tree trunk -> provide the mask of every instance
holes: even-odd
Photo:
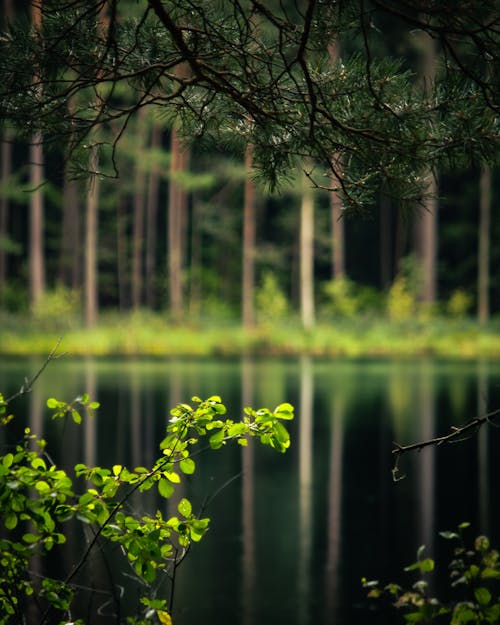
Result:
[[[0,199],[0,304],[8,273],[8,260],[7,251],[4,245],[8,238],[9,210],[9,200],[5,191],[7,188],[7,182],[11,173],[11,164],[12,152],[10,138],[8,132],[4,131],[1,143],[1,179],[0,183],[4,191]],[[3,0],[3,24],[6,25],[12,20],[13,11],[12,6],[12,0]]]
[[[489,294],[490,270],[490,234],[491,212],[491,168],[484,166],[481,170],[479,186],[480,217],[479,226],[478,265],[478,309],[477,311],[479,323],[484,324],[489,320],[490,313]]]
[[[78,196],[78,183],[65,176],[63,191],[63,197],[60,256],[59,263],[59,278],[60,282],[70,288],[77,289],[81,287],[81,256],[80,251],[81,247],[80,228],[80,216]]]
[[[199,223],[201,219],[200,214],[199,199],[195,193],[192,199],[192,220],[190,250],[190,274],[189,297],[189,314],[192,319],[198,319],[201,310],[202,288],[201,278],[202,260],[202,232]]]
[[[422,284],[421,301],[425,303],[431,304],[436,301],[437,293],[437,279],[436,275],[437,251],[437,227],[438,221],[437,216],[438,212],[437,187],[437,182],[435,177],[430,171],[427,175],[428,186],[427,191],[429,195],[425,198],[424,205],[424,209],[417,216],[417,238],[416,247],[418,258],[420,259],[422,272]]]
[[[171,137],[171,156],[168,215],[168,260],[169,294],[170,312],[172,319],[176,322],[180,321],[182,316],[184,300],[183,295],[183,282],[184,262],[183,255],[185,247],[184,241],[187,204],[187,194],[177,176],[188,168],[189,152],[181,143],[177,130],[173,127]]]
[[[432,304],[437,300],[437,231],[438,219],[437,180],[434,174],[429,170],[426,174],[426,181],[427,185],[425,197],[423,199],[423,209],[417,217],[416,234],[416,252],[420,261],[423,275],[422,290],[420,298],[423,303]],[[420,77],[421,87],[426,95],[430,97],[433,92],[436,68],[436,49],[434,40],[425,32],[421,31],[417,40],[420,46],[420,54],[421,60]]]
[[[8,273],[7,260],[7,252],[5,245],[8,238],[9,208],[9,200],[5,190],[7,189],[7,182],[11,172],[11,146],[8,140],[8,136],[5,136],[1,143],[1,184],[3,192],[0,198],[0,299],[1,299]]]
[[[128,304],[127,297],[127,247],[126,224],[127,221],[125,201],[123,197],[119,197],[116,210],[116,221],[117,227],[116,231],[117,239],[117,267],[118,289],[118,301],[119,309],[122,313],[126,309]]]
[[[97,268],[98,260],[97,256],[98,234],[99,179],[97,174],[98,162],[97,147],[92,147],[89,159],[89,168],[92,173],[88,185],[86,200],[85,254],[85,323],[86,327],[91,327],[95,325],[97,321],[98,311],[98,289]]]
[[[138,113],[136,142],[137,140],[137,149],[135,167],[135,176],[133,210],[133,227],[132,250],[132,281],[131,286],[132,308],[135,310],[139,309],[142,303],[143,251],[144,226],[145,216],[145,192],[146,178],[142,163],[144,150],[144,135],[146,131],[145,124],[145,109],[143,108]]]
[[[300,305],[302,325],[306,329],[310,329],[314,326],[315,322],[314,287],[314,203],[313,190],[307,177],[304,177],[301,203],[300,218]]]
[[[29,151],[30,161],[30,185],[31,189],[30,196],[30,236],[29,249],[30,301],[33,306],[42,298],[45,287],[45,264],[43,240],[44,220],[44,199],[42,186],[44,171],[44,163],[42,137],[37,132],[32,138]],[[41,4],[32,3],[31,8],[31,15],[34,28],[41,28]],[[32,80],[36,80],[35,74]]]
[[[391,205],[390,200],[387,195],[383,194],[380,199],[380,217],[379,221],[380,237],[380,246],[379,250],[380,262],[380,281],[383,289],[388,289],[392,281],[391,252],[393,243],[391,233],[392,233],[391,222]]]
[[[242,270],[242,309],[243,327],[247,329],[251,327],[255,324],[255,307],[254,303],[255,273],[255,249],[256,227],[255,221],[256,217],[256,191],[255,186],[250,177],[253,157],[253,150],[251,146],[247,146],[245,153],[245,163],[246,175],[244,189],[243,239]]]
[[[155,295],[154,282],[156,262],[157,226],[159,187],[160,178],[159,167],[154,163],[149,174],[147,195],[146,216],[146,253],[145,257],[146,289],[146,305],[152,310],[155,306]],[[159,150],[161,143],[161,129],[157,124],[153,124],[151,139],[151,150]]]
[[[330,191],[330,198],[331,223],[332,231],[332,279],[339,279],[345,277],[345,247],[344,243],[345,235],[343,206],[341,197],[339,191]],[[342,166],[339,154],[335,154],[332,159],[332,187],[336,189],[339,185],[339,179],[342,174]],[[332,65],[335,66],[338,64],[340,55],[340,45],[337,39],[328,46],[328,50]]]
[[[338,192],[332,191],[330,194],[330,203],[332,230],[332,278],[336,279],[345,277],[345,248],[344,241],[345,237],[344,228],[344,212],[341,198]]]

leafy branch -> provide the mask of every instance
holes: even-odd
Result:
[[[138,514],[126,506],[133,494],[155,488],[162,499],[169,499],[184,477],[192,476],[196,470],[196,445],[205,438],[210,449],[217,450],[233,441],[245,447],[248,437],[256,437],[264,444],[283,454],[291,444],[289,434],[282,422],[293,418],[293,406],[284,402],[273,410],[245,408],[241,421],[227,418],[227,410],[217,395],[204,400],[193,396],[192,405],[180,404],[171,410],[165,436],[160,445],[161,455],[150,468],[138,467],[131,469],[119,464],[108,468],[77,463],[74,468],[75,476],[86,480],[83,492],[78,493],[69,474],[55,465],[45,451],[45,441],[39,439],[26,427],[23,440],[14,450],[0,456],[0,500],[7,537],[0,540],[2,571],[0,577],[0,625],[24,624],[27,603],[33,601],[41,613],[40,624],[51,622],[56,612],[70,621],[75,592],[82,588],[74,582],[96,546],[102,550],[106,542],[117,545],[131,568],[133,577],[147,593],[141,599],[145,616],[128,620],[136,625],[155,622],[170,623],[176,572],[192,545],[203,539],[211,519],[201,516],[210,500],[204,502],[201,514],[194,514],[192,503],[183,496],[178,503],[176,515],[164,519],[160,508],[150,514]],[[75,564],[63,580],[43,575],[41,583],[30,570],[29,563],[33,555],[46,556],[56,545],[60,549],[68,539],[63,525],[71,519],[91,528],[91,537]],[[65,418],[69,415],[76,424],[81,424],[80,408],[90,417],[98,405],[85,394],[68,403],[51,398],[46,401],[53,418]],[[170,583],[170,600],[157,598],[161,584],[168,579]],[[0,409],[5,411],[6,402],[2,401]],[[115,603],[120,599],[112,592]]]

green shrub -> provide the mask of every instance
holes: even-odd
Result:
[[[28,311],[29,303],[29,295],[25,283],[9,280],[0,291],[0,308],[1,308],[11,313],[24,313]]]
[[[407,280],[403,275],[399,274],[395,279],[387,295],[387,314],[392,321],[400,321],[407,320],[414,316],[416,311],[416,304],[415,297],[409,289]]]
[[[360,300],[358,296],[355,283],[346,277],[340,277],[323,284],[323,291],[326,297],[326,301],[324,308],[326,312],[338,317],[347,318],[351,318],[355,316],[360,309]]]
[[[256,310],[256,314],[258,322],[273,322],[281,320],[285,318],[288,312],[288,301],[284,292],[279,285],[277,280],[275,274],[269,271],[265,271],[262,276],[261,284],[256,290],[255,296]]]
[[[41,299],[32,306],[32,315],[34,320],[44,329],[63,329],[74,326],[80,319],[81,300],[79,291],[70,289],[59,283],[53,290],[47,291],[42,295]]]
[[[473,297],[464,290],[462,289],[457,289],[451,295],[446,305],[446,310],[447,314],[454,318],[463,319],[471,309],[473,302]]]
[[[405,568],[405,572],[418,574],[418,578],[409,588],[405,588],[396,583],[389,583],[382,587],[378,581],[361,580],[368,591],[368,597],[378,600],[382,598],[389,600],[393,607],[400,612],[406,623],[417,624],[447,623],[451,625],[477,625],[485,623],[496,624],[500,622],[500,555],[498,551],[490,548],[490,540],[485,536],[480,535],[469,546],[464,539],[463,533],[470,523],[463,523],[458,526],[458,532],[440,532],[440,536],[454,544],[448,569],[449,573],[449,596],[444,600],[432,595],[430,588],[429,577],[435,569],[435,560],[425,556],[425,547],[421,546],[417,552],[417,560]]]

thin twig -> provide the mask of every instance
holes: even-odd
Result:
[[[22,396],[31,392],[35,383],[50,362],[59,358],[66,354],[56,354],[62,339],[60,336],[55,345],[46,358],[39,370],[30,378],[25,378],[24,382],[16,393],[4,400],[6,404]]]
[[[474,434],[486,423],[493,424],[494,420],[500,415],[500,408],[479,417],[475,417],[462,426],[452,426],[451,430],[448,434],[407,445],[401,445],[396,442],[393,443],[394,447],[392,450],[395,460],[394,466],[392,470],[393,480],[398,481],[404,477],[400,475],[398,465],[400,457],[404,454],[415,450],[420,451],[427,447],[437,447],[446,444],[458,443],[464,441]]]

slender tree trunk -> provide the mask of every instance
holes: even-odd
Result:
[[[201,306],[202,289],[201,280],[202,246],[202,233],[199,224],[200,217],[199,214],[199,200],[195,193],[192,200],[192,217],[191,240],[190,280],[189,291],[189,311],[190,317],[194,319],[199,317]]]
[[[146,305],[152,310],[155,306],[155,295],[154,282],[156,262],[157,227],[159,188],[160,177],[159,172],[159,167],[154,164],[150,172],[148,182],[146,213],[146,253],[145,257],[146,273]],[[161,143],[161,129],[158,124],[154,124],[152,129],[151,142],[151,150],[159,150]]]
[[[392,275],[391,260],[392,256],[391,252],[393,243],[391,235],[392,231],[391,226],[391,206],[389,198],[383,194],[380,200],[380,219],[379,223],[380,233],[380,247],[379,251],[380,261],[380,281],[383,289],[389,288],[392,280]]]
[[[37,303],[43,295],[45,287],[45,264],[43,240],[44,220],[44,199],[42,186],[44,169],[43,160],[43,151],[40,134],[32,137],[32,143],[30,147],[30,185],[31,189],[30,196],[30,243],[29,247],[30,251],[29,259],[30,271],[30,300],[32,305]]]
[[[300,217],[300,304],[302,325],[306,329],[310,329],[314,326],[315,322],[314,287],[314,203],[313,190],[307,177],[304,177],[302,195]]]
[[[253,150],[251,146],[247,146],[245,153],[245,164],[246,174],[244,190],[243,238],[242,273],[242,306],[243,328],[251,328],[255,323],[255,307],[254,303],[255,273],[256,205],[256,191],[255,186],[250,177],[253,158]]]
[[[4,244],[8,238],[9,214],[9,200],[5,192],[0,198],[0,304],[8,273],[8,256]],[[4,131],[1,143],[1,184],[3,189],[7,189],[7,182],[11,172],[12,149],[8,132]],[[13,13],[12,0],[3,0],[3,26],[7,25],[12,19]]]
[[[98,164],[98,156],[96,147],[92,147],[89,159],[89,168],[92,173],[88,185],[86,200],[85,248],[85,323],[87,327],[91,327],[95,325],[97,321],[98,311],[98,286],[97,271],[98,257],[97,253],[98,245],[98,216],[99,194],[99,179],[97,174]]]
[[[481,170],[479,186],[480,217],[479,226],[478,265],[478,309],[477,311],[479,323],[484,324],[489,320],[490,313],[489,294],[490,270],[490,234],[491,212],[491,169],[485,166]]]
[[[332,237],[332,279],[339,279],[345,277],[345,224],[343,216],[344,214],[341,194],[337,191],[330,192],[330,202]],[[342,175],[342,166],[339,154],[335,154],[332,159],[332,186],[335,188],[339,186],[339,179]],[[340,56],[340,45],[337,39],[328,46],[329,55],[333,66],[338,64]]]
[[[127,307],[127,248],[126,225],[126,209],[124,200],[121,196],[118,201],[116,218],[117,222],[117,228],[116,232],[117,238],[117,263],[118,285],[118,294],[119,310],[124,311]]]
[[[30,161],[30,240],[29,247],[30,301],[33,306],[42,298],[45,287],[45,264],[43,240],[44,220],[44,199],[42,186],[44,174],[44,163],[42,137],[37,132],[32,138],[29,151]],[[32,23],[35,28],[41,28],[41,3],[32,3],[31,8]],[[40,87],[36,83],[36,75],[33,75],[36,90]]]
[[[438,219],[437,180],[435,175],[429,170],[426,175],[427,188],[423,203],[423,209],[417,216],[418,221],[416,227],[416,251],[421,263],[423,278],[421,301],[428,304],[435,303],[437,296],[437,233]],[[426,33],[422,31],[419,35],[418,39],[420,46],[421,61],[420,80],[422,88],[426,95],[431,98],[434,86],[436,67],[436,48],[434,40]]]
[[[63,191],[63,198],[60,253],[59,264],[59,279],[61,283],[74,289],[80,288],[80,267],[81,259],[79,251],[81,247],[80,240],[80,219],[78,201],[78,183],[65,176]]]
[[[7,258],[7,252],[4,245],[8,238],[9,210],[9,200],[5,191],[0,198],[0,299],[1,299],[8,273]],[[1,183],[3,190],[7,189],[7,182],[11,172],[11,145],[8,138],[5,134],[1,144]]]
[[[345,277],[345,248],[344,241],[345,237],[344,226],[344,215],[341,197],[338,192],[332,191],[330,194],[330,203],[332,230],[332,278],[336,279]]]
[[[173,320],[177,322],[181,319],[183,308],[183,278],[184,266],[183,259],[185,228],[187,205],[187,194],[178,178],[179,174],[187,169],[189,157],[188,151],[181,143],[177,130],[173,127],[171,137],[171,159],[169,193],[168,222],[168,260],[169,294],[170,312]]]
[[[145,124],[145,109],[143,108],[138,112],[137,129],[137,150],[135,168],[134,201],[133,217],[132,260],[132,308],[135,310],[139,309],[142,303],[143,271],[143,246],[145,214],[145,196],[146,178],[142,163],[144,150],[144,136],[146,131]]]
[[[423,277],[422,286],[421,301],[425,303],[431,304],[435,302],[437,297],[437,233],[438,215],[437,182],[435,177],[430,171],[427,176],[428,185],[427,191],[430,196],[425,199],[424,208],[417,216],[418,221],[417,226],[417,253],[421,263]]]
[[[100,184],[98,172],[99,164],[99,157],[97,145],[91,145],[88,164],[90,175],[87,189],[86,200],[85,245],[85,272],[84,285],[85,313],[85,327],[92,327],[97,323],[99,303],[98,276],[98,234],[99,212],[99,198]],[[105,32],[108,25],[107,5],[103,4],[99,10],[99,20],[97,26],[98,31]],[[91,142],[95,140],[95,134],[92,132]]]

